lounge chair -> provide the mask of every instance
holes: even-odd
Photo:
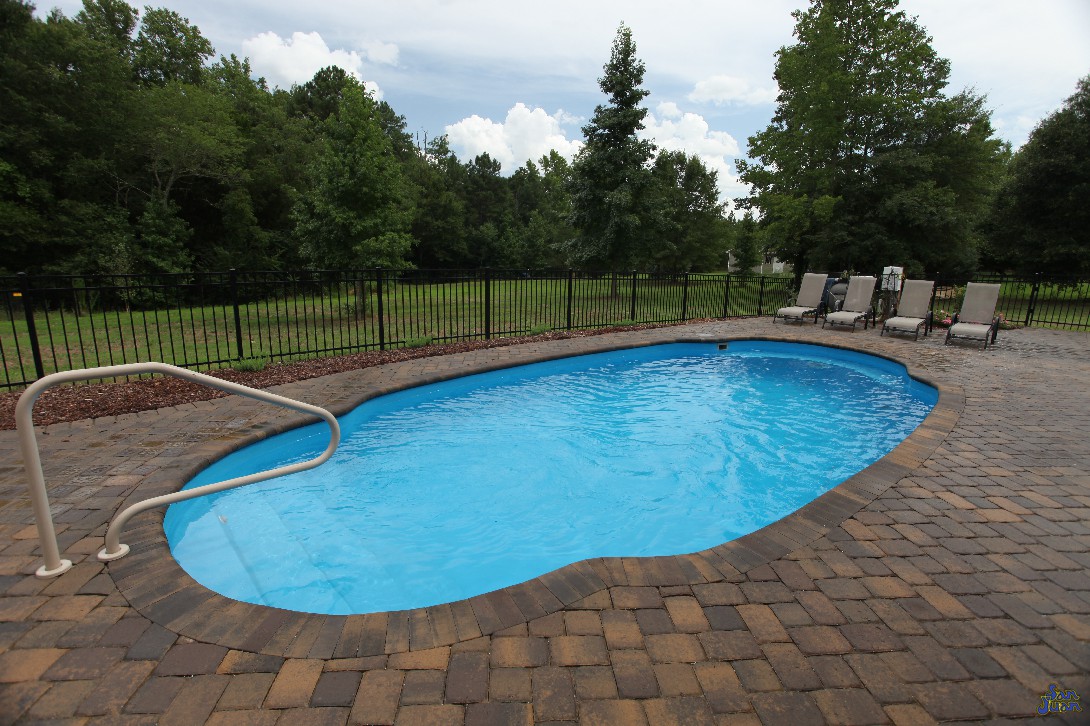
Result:
[[[977,283],[969,282],[966,288],[965,297],[955,321],[948,330],[944,344],[948,344],[952,338],[965,338],[983,340],[985,350],[989,343],[994,343],[998,330],[998,319],[994,316],[1001,285],[993,283]]]
[[[780,308],[773,317],[773,324],[778,316],[785,321],[791,319],[803,322],[806,315],[813,315],[816,324],[827,276],[821,273],[806,273],[804,277],[794,305]]]
[[[930,331],[932,315],[930,308],[932,294],[934,287],[934,281],[916,280],[906,280],[903,285],[895,316],[884,321],[881,333],[890,332],[914,333],[917,341],[922,328],[925,334]]]
[[[869,321],[873,316],[871,301],[876,283],[876,276],[854,276],[850,278],[848,288],[843,305],[839,311],[828,313],[825,317],[823,324],[823,329],[826,323],[837,325],[851,325],[853,332],[856,324],[861,318],[864,322],[864,329],[866,329]]]

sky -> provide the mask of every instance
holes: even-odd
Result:
[[[505,175],[555,149],[570,159],[581,147],[582,129],[605,98],[597,85],[620,23],[631,28],[638,55],[646,67],[643,87],[649,91],[645,134],[660,147],[698,155],[719,174],[721,195],[728,199],[748,193],[736,178],[734,160],[745,157],[748,137],[768,126],[774,112],[777,89],[773,76],[776,50],[793,42],[793,10],[809,6],[805,0],[601,0],[528,3],[507,0],[255,0],[170,0],[151,4],[176,11],[198,27],[220,54],[249,58],[254,74],[281,88],[308,81],[320,67],[339,64],[406,118],[407,130],[423,139],[445,134],[461,160],[468,161],[484,151],[500,161]],[[1039,121],[1060,107],[1090,69],[1090,0],[902,0],[900,7],[926,29],[938,54],[951,61],[950,95],[968,88],[986,96],[997,134],[1017,149]],[[39,13],[55,6],[71,17],[82,8],[81,0],[38,1]]]

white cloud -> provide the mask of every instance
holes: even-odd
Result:
[[[737,178],[733,173],[732,160],[741,154],[737,140],[727,132],[712,131],[707,121],[699,114],[683,111],[673,102],[659,103],[654,112],[647,115],[641,137],[653,140],[661,150],[680,151],[699,157],[708,168],[717,172],[721,197],[728,198],[739,195]]]
[[[747,80],[733,76],[725,75],[715,75],[695,83],[693,91],[687,96],[690,101],[701,103],[712,103],[718,105],[737,104],[735,105],[754,106],[771,104],[776,101],[778,90],[774,88],[761,88],[752,86]]]
[[[393,43],[387,43],[379,41],[364,41],[361,45],[365,56],[367,60],[373,63],[385,65],[396,66],[399,60],[399,47]]]
[[[560,123],[575,123],[581,121],[561,111],[549,116],[542,108],[531,108],[522,103],[518,103],[508,111],[505,121],[499,122],[473,115],[445,128],[451,146],[460,159],[467,162],[483,152],[500,162],[504,173],[509,174],[529,160],[536,161],[554,149],[570,161],[584,144],[579,140],[568,139]],[[732,160],[740,155],[739,143],[729,133],[712,130],[702,115],[683,111],[675,102],[662,102],[645,118],[644,129],[639,135],[654,142],[661,150],[682,151],[700,158],[708,168],[717,172],[722,200],[747,195],[748,189],[739,183],[734,173]]]
[[[474,115],[444,128],[452,148],[461,159],[469,160],[484,152],[500,162],[505,173],[511,173],[528,160],[536,161],[554,149],[563,156],[569,159],[573,158],[582,145],[581,141],[568,139],[560,123],[570,123],[578,120],[561,110],[551,116],[540,108],[530,108],[520,102],[509,110],[504,121],[500,123]]]
[[[254,70],[275,85],[285,87],[309,81],[319,69],[329,66],[338,66],[358,80],[363,81],[365,86],[377,98],[382,98],[382,92],[376,83],[363,80],[363,58],[356,50],[330,49],[319,33],[294,32],[290,38],[285,39],[272,32],[265,32],[242,42],[243,53],[250,58]],[[390,51],[383,46],[376,51],[380,57],[390,57]],[[396,62],[396,45],[392,54]],[[369,57],[372,51],[366,50]]]

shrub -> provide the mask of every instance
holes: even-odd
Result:
[[[250,357],[240,359],[232,365],[233,369],[240,372],[259,372],[265,369],[270,362],[270,357],[263,352],[258,352]]]
[[[405,347],[410,348],[420,348],[432,344],[434,341],[433,337],[429,336],[423,336],[425,337],[410,338],[405,341]]]

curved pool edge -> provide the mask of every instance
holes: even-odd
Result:
[[[594,558],[577,562],[517,585],[456,602],[411,610],[359,615],[324,615],[296,612],[231,600],[196,583],[175,561],[166,542],[162,510],[143,515],[125,532],[131,555],[109,564],[108,571],[122,595],[141,615],[173,632],[191,639],[234,649],[286,657],[366,657],[451,645],[511,628],[558,611],[613,603],[614,607],[639,607],[648,587],[690,586],[740,580],[743,573],[806,547],[840,525],[925,462],[955,426],[965,405],[962,389],[935,381],[909,362],[859,346],[775,335],[731,334],[696,334],[666,327],[646,341],[625,333],[509,347],[503,356],[478,355],[453,374],[425,365],[409,376],[400,369],[391,382],[346,392],[326,406],[338,416],[378,395],[456,377],[559,358],[667,343],[707,343],[755,340],[813,344],[876,355],[904,365],[910,376],[939,389],[938,403],[920,425],[889,454],[800,509],[759,530],[733,541],[691,554],[641,558]],[[131,501],[180,489],[197,471],[240,447],[310,422],[302,416],[288,416],[234,433],[188,452],[188,467],[149,474],[130,497]]]

